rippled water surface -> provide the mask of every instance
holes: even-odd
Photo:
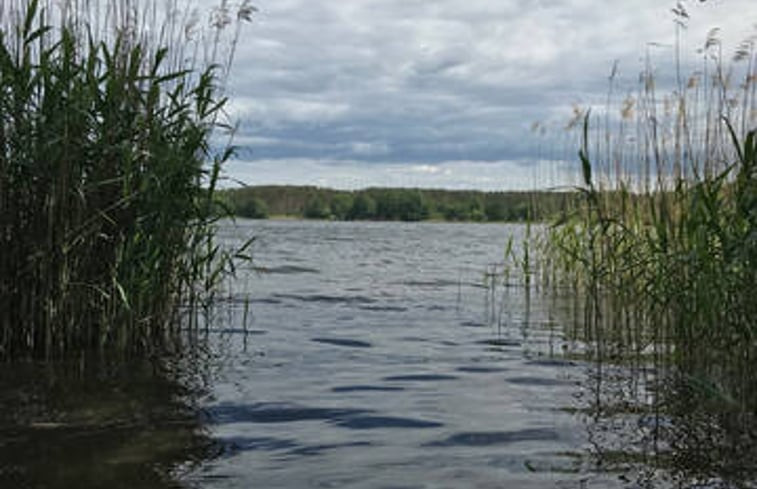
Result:
[[[242,221],[222,227],[222,242],[234,247],[255,236],[254,262],[239,270],[207,315],[201,314],[178,340],[196,346],[142,360],[88,354],[47,362],[20,359],[0,369],[0,489],[122,488],[127,489],[328,488],[656,488],[737,489],[757,487],[757,413],[717,394],[695,372],[664,370],[644,350],[633,355],[613,353],[620,342],[581,343],[587,336],[580,294],[535,279],[527,289],[518,269],[503,266],[506,243],[522,246],[526,227],[498,224],[358,223],[278,221]]]
[[[586,428],[574,409],[586,366],[556,356],[563,348],[562,328],[541,298],[529,297],[514,283],[496,290],[494,302],[484,275],[503,260],[507,239],[521,243],[526,228],[517,225],[414,223],[354,223],[283,221],[239,221],[236,228],[225,228],[224,239],[235,243],[256,235],[255,263],[242,271],[229,294],[228,303],[214,319],[209,338],[216,357],[211,391],[203,406],[211,437],[220,443],[221,454],[195,471],[189,481],[202,487],[321,488],[607,487],[614,478],[588,474]]]

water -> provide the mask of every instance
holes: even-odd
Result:
[[[643,362],[600,365],[586,361],[572,304],[581,301],[574,290],[548,294],[525,288],[519,270],[503,266],[507,241],[522,245],[525,226],[496,224],[360,223],[243,220],[222,229],[221,240],[232,247],[256,235],[254,263],[245,265],[219,298],[187,356],[143,362],[98,362],[85,358],[54,365],[23,362],[4,366],[0,375],[0,488],[7,488],[301,488],[548,488],[679,487],[716,488],[757,487],[757,422],[687,383],[661,384],[654,366]]]
[[[221,360],[205,405],[211,436],[222,444],[222,456],[207,463],[191,480],[203,487],[223,488],[242,487],[293,488],[316,487],[389,488],[476,487],[576,487],[586,479],[586,430],[573,409],[585,366],[553,356],[564,347],[560,324],[550,317],[550,306],[528,299],[516,282],[495,292],[496,306],[485,280],[486,271],[502,263],[507,239],[522,242],[525,227],[512,225],[413,223],[359,223],[276,221],[261,222],[241,221],[237,230],[229,230],[226,239],[239,241],[256,234],[255,263],[243,272],[230,294],[228,306],[215,318],[211,340]]]
[[[0,488],[17,489],[37,488],[44,489],[82,488],[137,489],[177,487],[179,477],[218,452],[215,443],[206,434],[200,423],[189,382],[177,383],[174,377],[155,371],[156,365],[149,362],[104,362],[81,358],[70,362],[42,363],[30,361],[4,365],[0,377]]]

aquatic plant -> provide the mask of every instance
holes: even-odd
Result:
[[[680,398],[696,399],[697,427],[686,436],[700,440],[709,438],[712,453],[730,453],[727,445],[736,439],[754,444],[754,427],[757,423],[757,383],[751,373],[757,353],[757,304],[753,299],[757,284],[757,54],[754,37],[742,42],[730,62],[726,60],[715,29],[703,44],[701,65],[689,76],[683,76],[677,45],[673,61],[675,76],[667,95],[661,96],[650,55],[636,91],[615,104],[612,98],[616,71],[610,76],[610,92],[606,106],[578,112],[570,125],[579,131],[580,205],[566,218],[552,227],[542,249],[552,267],[554,285],[567,284],[582,298],[581,315],[571,335],[587,346],[598,366],[597,379],[603,378],[602,366],[608,363],[652,367],[655,374],[647,381],[646,397],[635,401],[656,420],[674,420],[668,428],[667,444],[680,440],[694,409]],[[754,476],[752,469],[740,472],[719,459],[694,464],[687,458],[687,475],[706,482],[714,476],[737,485]],[[653,432],[655,443],[666,434],[656,421]],[[676,457],[689,457],[690,451],[674,452]]]
[[[582,203],[572,216],[552,228],[549,247],[556,266],[568,273],[562,278],[581,281],[592,303],[593,316],[601,315],[605,326],[614,325],[613,335],[640,351],[653,344],[667,343],[676,357],[696,360],[696,346],[720,347],[754,344],[756,306],[750,297],[757,280],[755,261],[757,249],[757,208],[755,176],[757,103],[754,39],[742,44],[728,67],[723,60],[714,31],[705,42],[703,66],[684,83],[682,75],[670,94],[659,98],[650,60],[642,76],[638,93],[622,100],[617,118],[610,102],[599,116],[589,111],[579,113],[582,143],[579,153]],[[593,310],[612,301],[612,310]],[[604,333],[588,331],[590,338]],[[733,87],[738,74],[742,84]]]
[[[12,0],[0,4],[0,259],[0,357],[55,356],[82,350],[104,350],[146,355],[169,345],[172,334],[181,328],[176,316],[180,304],[199,304],[229,266],[229,258],[213,240],[214,223],[222,214],[215,198],[215,189],[230,149],[216,150],[209,140],[214,130],[225,127],[223,86],[239,31],[228,27],[250,18],[254,8],[245,2],[233,10],[226,0],[210,12],[210,29],[198,29],[199,14],[175,1],[76,1]]]

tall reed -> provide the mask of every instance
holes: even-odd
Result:
[[[234,14],[225,0],[211,12],[210,29],[196,30],[197,16],[175,1],[11,0],[0,5],[0,290],[0,358],[52,357],[83,350],[113,350],[129,354],[146,354],[167,346],[179,323],[174,320],[179,303],[196,303],[213,285],[228,263],[212,239],[214,222],[220,217],[213,195],[223,164],[231,150],[216,151],[209,141],[213,131],[223,125],[223,85],[238,31],[227,34],[229,25],[249,19],[253,9],[247,2],[237,6]]]
[[[546,251],[561,279],[575,285],[585,299],[581,336],[595,345],[594,354],[601,359],[618,353],[656,359],[658,364],[709,387],[710,392],[757,414],[757,384],[750,374],[757,351],[757,229],[757,56],[754,37],[743,42],[730,61],[726,59],[715,29],[702,45],[700,65],[689,76],[683,76],[677,45],[670,65],[676,74],[667,94],[662,95],[650,53],[636,89],[619,101],[614,101],[615,70],[610,79],[611,87],[606,106],[578,113],[573,125],[580,129],[581,205],[570,218],[553,227]],[[689,14],[676,12],[678,22],[684,22]]]

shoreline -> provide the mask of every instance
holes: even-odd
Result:
[[[263,218],[253,218],[234,214],[233,219],[242,219],[254,221],[301,221],[324,222],[364,222],[387,223],[414,223],[475,224],[491,225],[496,224],[538,224],[548,222],[548,220],[533,220],[529,221],[523,220],[496,221],[456,220],[448,220],[441,218],[435,218],[419,220],[393,220],[371,219],[328,219],[306,218],[301,216],[281,215],[274,215]]]

